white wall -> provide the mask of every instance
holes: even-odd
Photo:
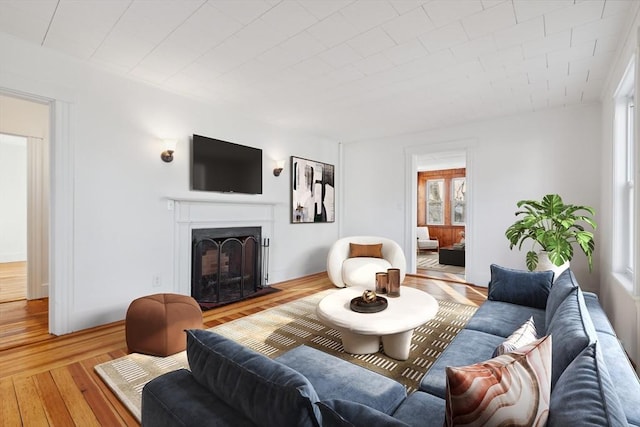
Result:
[[[405,195],[405,150],[416,150],[416,146],[437,146],[439,150],[458,148],[458,141],[474,141],[467,165],[469,185],[468,190],[473,201],[469,213],[470,226],[466,234],[466,241],[471,249],[467,256],[467,281],[485,286],[490,278],[489,264],[494,263],[509,267],[525,269],[524,252],[510,251],[504,231],[515,220],[516,202],[522,199],[538,199],[549,193],[558,193],[569,203],[593,206],[597,210],[596,221],[600,221],[600,105],[585,105],[465,124],[421,133],[344,144],[344,214],[343,235],[374,234],[391,238],[397,241],[408,251],[411,246],[405,232],[410,202]],[[599,259],[601,249],[597,247],[594,261],[595,271],[589,275],[586,259],[582,253],[575,255],[572,266],[581,284],[586,290],[598,290]],[[596,231],[596,242],[601,241]]]
[[[0,135],[0,262],[8,262],[25,261],[27,256],[27,138],[5,135]]]
[[[602,136],[601,161],[602,175],[601,194],[603,206],[608,207],[601,212],[604,217],[601,226],[601,235],[607,237],[602,240],[603,252],[608,255],[601,257],[600,282],[600,299],[608,315],[619,338],[632,359],[636,362],[640,361],[640,296],[624,286],[614,273],[613,268],[613,242],[614,236],[613,195],[614,111],[613,97],[626,68],[637,49],[638,44],[637,35],[640,24],[640,19],[637,14],[640,9],[640,4],[636,3],[630,16],[635,16],[629,29],[621,43],[617,58],[613,63],[602,94],[603,103],[601,119],[602,123]],[[640,286],[638,282],[638,269],[640,263],[636,262],[636,270],[634,284],[636,290],[640,292]],[[637,244],[639,232],[636,228],[636,257],[640,256],[640,245]],[[640,82],[636,76],[636,101],[638,98]],[[636,210],[640,204],[636,198]],[[638,145],[638,139],[636,135],[636,148]]]
[[[75,330],[122,319],[130,301],[140,295],[173,290],[173,212],[167,209],[166,197],[189,194],[189,136],[195,133],[262,148],[264,161],[264,194],[260,196],[218,195],[209,197],[221,200],[257,200],[277,202],[271,253],[271,283],[325,270],[325,257],[329,246],[337,237],[337,223],[301,225],[289,223],[290,172],[287,167],[280,177],[272,176],[273,160],[295,155],[338,165],[338,143],[309,135],[296,134],[252,120],[226,106],[215,107],[158,90],[152,87],[99,71],[81,62],[1,34],[0,49],[3,53],[3,65],[0,71],[0,87],[71,102],[70,132],[74,163],[73,205],[74,225],[62,238],[73,238],[73,287],[69,292],[69,330]],[[179,139],[173,163],[165,164],[160,159],[162,137],[174,137]],[[151,287],[154,274],[160,276],[161,287]],[[67,286],[64,282],[53,286]]]

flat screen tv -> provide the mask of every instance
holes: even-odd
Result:
[[[193,134],[192,147],[191,180],[192,190],[201,191],[221,192],[251,194],[262,194],[262,150],[260,149]]]

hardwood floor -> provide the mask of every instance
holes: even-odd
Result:
[[[0,303],[11,301],[22,300],[26,298],[27,263],[23,261],[19,262],[0,263]]]
[[[110,391],[93,370],[94,365],[127,355],[123,320],[113,323],[57,337],[47,333],[47,299],[0,304],[0,389],[2,398],[0,402],[0,424],[8,426],[46,426],[50,425],[107,426],[138,426],[137,421]],[[282,291],[217,308],[203,313],[204,323],[208,328],[273,307],[332,287],[325,273],[321,273],[274,285]],[[451,300],[465,304],[478,305],[486,299],[486,289],[469,285],[409,275],[403,284],[427,291],[438,299]]]

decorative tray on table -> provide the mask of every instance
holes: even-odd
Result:
[[[374,313],[382,311],[386,309],[388,305],[386,298],[377,295],[372,291],[366,291],[362,296],[351,299],[350,306],[351,310],[356,312],[363,313]]]

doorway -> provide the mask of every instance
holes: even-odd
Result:
[[[465,249],[465,281],[474,275],[473,255],[474,251],[473,226],[473,162],[476,139],[462,139],[445,142],[432,142],[405,148],[405,198],[407,202],[405,226],[405,241],[404,248],[407,260],[407,272],[416,273],[417,269],[417,250],[418,212],[418,183],[417,176],[419,163],[424,168],[432,168],[436,169],[445,167],[447,159],[458,158],[457,163],[448,165],[465,167],[465,209],[464,213]],[[459,235],[456,242],[460,242]]]
[[[12,96],[0,94],[0,208],[3,214],[0,224],[0,234],[2,238],[0,245],[0,302],[14,301],[24,299],[38,299],[48,297],[49,289],[49,125],[50,108],[48,104]]]
[[[466,202],[466,152],[462,150],[451,151],[430,153],[417,156],[415,178],[417,182],[416,207],[417,229],[423,240],[418,240],[416,251],[416,273],[451,280],[465,281],[465,242],[467,209]],[[425,245],[424,238],[427,234],[430,240],[438,243],[427,246],[432,250],[424,250]]]
[[[25,299],[27,295],[27,142],[25,137],[4,134],[0,134],[0,210],[1,214],[0,219],[0,264],[0,303]]]

